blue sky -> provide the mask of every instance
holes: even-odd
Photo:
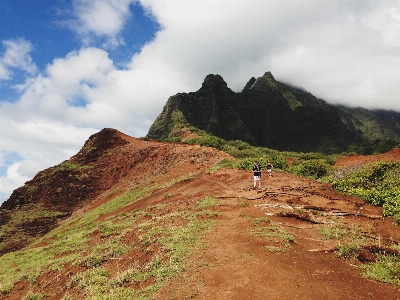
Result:
[[[62,162],[78,152],[90,135],[106,127],[114,128],[135,137],[144,136],[170,96],[180,92],[198,91],[205,76],[209,74],[220,74],[234,91],[240,91],[251,77],[259,77],[269,70],[277,80],[298,86],[329,102],[361,107],[400,110],[399,96],[400,58],[400,2],[388,0],[330,0],[268,1],[264,0],[80,0],[0,0],[0,203],[7,199],[13,190],[32,178],[39,171]]]
[[[140,3],[132,1],[129,5],[129,13],[125,19],[125,26],[121,27],[116,36],[122,41],[117,45],[103,46],[111,36],[107,32],[99,33],[87,31],[79,34],[70,28],[76,23],[79,1],[54,1],[50,2],[46,0],[0,0],[0,18],[2,25],[0,29],[0,36],[3,42],[3,52],[5,47],[4,41],[24,40],[30,44],[29,56],[36,67],[35,71],[40,73],[56,58],[64,57],[73,50],[78,50],[86,43],[99,48],[106,48],[109,56],[117,66],[123,67],[131,59],[132,55],[140,51],[144,44],[154,38],[156,31],[159,30],[159,25],[150,15],[146,15]],[[13,86],[24,80],[24,69],[12,68],[13,75],[5,85],[4,81],[0,86],[2,96],[0,101],[8,98],[10,102],[19,99]],[[90,38],[90,42],[85,40]]]

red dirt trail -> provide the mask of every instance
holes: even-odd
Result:
[[[263,173],[261,182],[262,188],[258,190],[252,190],[252,173],[240,170],[224,169],[208,174],[209,168],[227,155],[218,155],[202,159],[201,163],[186,158],[169,169],[163,175],[166,181],[195,172],[201,173],[192,179],[183,181],[155,192],[150,196],[127,206],[113,213],[131,212],[138,208],[168,202],[175,205],[185,205],[209,195],[219,199],[221,205],[211,209],[219,214],[213,218],[216,222],[210,233],[206,235],[204,244],[190,259],[196,263],[190,264],[186,270],[170,281],[156,294],[156,299],[267,299],[271,300],[350,299],[372,299],[391,300],[400,299],[400,291],[398,287],[362,277],[359,267],[361,263],[359,259],[342,259],[335,253],[338,243],[336,239],[324,239],[318,230],[324,227],[342,225],[353,226],[374,245],[389,246],[389,240],[400,242],[400,229],[390,218],[382,218],[381,209],[367,204],[356,198],[342,195],[330,189],[329,185],[283,172],[275,171],[274,176],[269,178]],[[353,156],[339,159],[336,166],[341,168],[380,159],[400,160],[400,148],[379,156]],[[277,237],[267,238],[254,235],[255,227],[254,220],[268,220],[259,224],[264,227],[273,226],[277,232],[290,233],[293,237],[293,242],[285,242]],[[51,291],[58,290],[65,290],[65,280],[61,275],[59,284],[55,281],[48,285],[47,290],[50,299],[58,299]],[[1,299],[21,299],[27,287],[22,284]],[[88,210],[110,199],[100,196],[82,210]],[[116,151],[112,159],[116,162],[125,159],[128,145],[120,152]],[[198,150],[202,147],[177,145],[173,151],[175,156],[179,156],[176,152],[185,153],[188,146]],[[133,173],[119,182],[120,186],[127,186],[136,179]],[[116,274],[118,265],[110,263],[106,267]],[[366,257],[374,257],[374,253],[364,253]],[[54,278],[54,274],[48,274],[48,280]],[[151,141],[152,148],[159,144]],[[166,194],[175,195],[166,199]],[[73,299],[85,299],[78,296]],[[132,145],[138,141],[131,140]],[[170,149],[164,153],[172,153]],[[141,170],[147,169],[142,165]]]

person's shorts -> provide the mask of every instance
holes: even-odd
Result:
[[[257,181],[258,180],[259,181],[260,180],[260,176],[254,176],[254,180]]]

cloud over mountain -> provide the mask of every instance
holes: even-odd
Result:
[[[220,74],[232,90],[240,91],[249,79],[271,71],[277,80],[301,87],[329,102],[372,108],[400,110],[398,79],[400,75],[399,46],[400,4],[396,1],[215,1],[95,0],[74,0],[65,7],[40,7],[40,11],[58,12],[50,14],[54,19],[43,21],[35,34],[50,27],[54,30],[40,41],[35,40],[35,36],[12,31],[11,26],[4,26],[2,30],[7,30],[0,53],[0,87],[9,89],[0,97],[0,163],[0,191],[3,201],[17,187],[38,171],[66,159],[75,152],[89,135],[105,127],[112,127],[137,137],[144,136],[170,95],[197,90],[206,74]],[[52,59],[40,64],[33,57],[40,57],[43,45],[54,51]],[[146,41],[139,40],[140,34],[155,29]],[[13,6],[12,2],[2,1],[4,14]],[[140,27],[145,20],[151,20],[157,27]],[[57,35],[66,36],[62,42],[56,41]]]

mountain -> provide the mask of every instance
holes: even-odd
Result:
[[[253,190],[252,171],[220,167],[218,163],[231,156],[214,148],[182,143],[171,143],[133,138],[113,129],[104,129],[89,138],[78,153],[62,163],[42,171],[15,191],[0,208],[0,300],[35,299],[255,299],[287,300],[295,298],[303,299],[400,299],[398,284],[398,227],[391,218],[382,216],[382,208],[370,205],[359,199],[338,193],[327,184],[274,169],[273,177],[262,177],[261,189]],[[350,156],[340,161],[341,167],[346,170],[363,162],[384,159],[399,161],[400,151],[396,150],[384,156]],[[379,271],[379,281],[366,271],[377,263],[380,271],[383,267],[377,255],[388,253],[390,272]]]
[[[236,93],[231,90],[220,75],[207,75],[201,87],[197,92],[185,93],[179,93],[169,98],[162,111],[150,128],[147,135],[148,139],[166,140],[171,137],[177,124],[184,124],[196,127],[218,137],[228,140],[242,140],[252,145],[266,147],[279,150],[303,152],[316,151],[328,153],[353,150],[360,151],[372,151],[382,147],[385,152],[400,142],[400,113],[391,111],[361,109],[329,104],[325,101],[317,98],[307,91],[276,81],[271,73],[267,72],[261,78],[251,78],[240,93]]]
[[[213,156],[217,157],[227,155],[222,153],[218,154],[212,149],[203,149],[186,145],[180,145],[152,142],[147,142],[133,138],[114,129],[106,128],[90,137],[79,152],[68,160],[38,173],[32,180],[28,181],[21,187],[14,190],[9,199],[0,206],[0,226],[4,226],[0,232],[0,255],[24,247],[36,238],[48,232],[57,226],[59,222],[71,216],[72,213],[89,204],[95,199],[102,196],[106,197],[114,188],[117,195],[128,185],[141,182],[156,175],[165,173],[190,161],[193,166],[201,165]],[[21,216],[17,219],[13,216],[13,212],[18,212]],[[188,150],[181,151],[182,147]]]

